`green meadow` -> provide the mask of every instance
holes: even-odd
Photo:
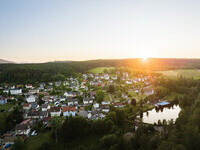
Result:
[[[180,77],[180,76],[184,77],[193,78],[197,80],[200,79],[200,70],[194,69],[178,69],[180,70],[175,70],[161,71],[157,71],[157,73],[160,73],[166,76],[171,77]]]
[[[116,68],[114,67],[98,67],[93,69],[92,69],[88,72],[95,73],[104,73],[105,68],[107,70],[112,70]]]

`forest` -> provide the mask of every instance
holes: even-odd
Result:
[[[144,61],[141,59],[124,59],[102,60],[81,61],[73,62],[54,62],[34,64],[0,64],[0,82],[13,83],[25,83],[29,82],[32,83],[37,81],[38,82],[43,82],[61,80],[65,77],[73,76],[77,73],[84,73],[91,69],[95,68],[96,67],[122,67],[133,68],[139,70],[167,70],[172,69],[170,70],[177,69],[200,69],[200,60],[198,59],[167,59],[149,58],[148,60]]]

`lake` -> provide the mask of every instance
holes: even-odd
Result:
[[[173,105],[175,106],[168,107],[158,108],[160,109],[156,108],[155,108],[147,112],[143,113],[143,122],[146,123],[152,124],[157,123],[158,123],[158,119],[159,120],[163,121],[165,119],[167,121],[171,120],[172,118],[174,122],[178,117],[178,115],[181,110],[182,109],[178,106],[180,105]]]

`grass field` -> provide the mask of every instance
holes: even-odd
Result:
[[[198,70],[192,69],[194,70],[190,69],[182,69],[178,70],[174,70],[162,71],[157,71],[157,73],[160,73],[167,76],[172,77],[180,77],[182,75],[184,77],[192,78],[190,77],[192,77],[197,80],[198,79],[200,79],[200,70]]]
[[[0,105],[0,110],[6,110],[6,111],[10,109],[10,108],[14,106],[13,104],[8,103],[6,104]]]
[[[93,69],[92,69],[88,72],[95,73],[104,73],[104,71],[105,69],[110,70],[112,70],[116,68],[114,67],[98,67]]]

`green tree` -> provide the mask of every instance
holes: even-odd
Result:
[[[113,93],[115,90],[114,85],[110,85],[108,88],[108,92],[111,93]]]
[[[95,98],[96,102],[101,103],[103,100],[104,102],[105,94],[102,90],[98,90],[95,95]]]
[[[14,141],[14,145],[12,145],[11,150],[23,150],[24,148],[22,141],[21,142],[20,138],[18,138]]]
[[[41,105],[45,102],[41,99],[44,97],[44,94],[39,94],[38,98],[38,102],[36,102],[40,105]]]
[[[53,131],[53,132],[55,135],[56,143],[58,143],[59,136],[59,132],[61,128],[63,120],[63,118],[62,117],[54,116],[51,120],[51,124]]]

